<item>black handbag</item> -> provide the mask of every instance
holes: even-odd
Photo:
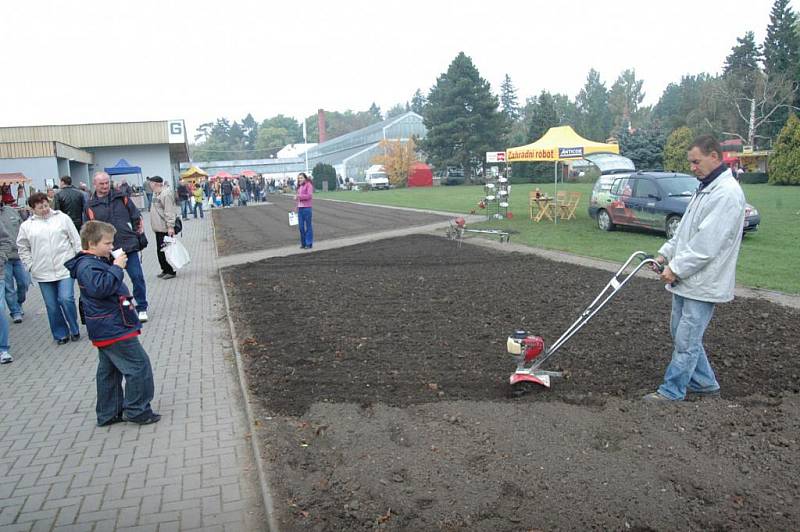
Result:
[[[141,251],[145,249],[148,245],[148,240],[144,232],[140,233],[137,233],[138,245],[138,250]]]

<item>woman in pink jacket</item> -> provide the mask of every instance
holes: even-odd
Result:
[[[296,198],[298,214],[298,228],[299,226],[301,248],[306,249],[312,248],[313,244],[312,211],[313,184],[306,174],[301,172],[298,176],[297,181],[297,185]]]

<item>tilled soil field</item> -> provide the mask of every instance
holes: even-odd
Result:
[[[270,260],[224,270],[252,396],[257,399],[259,434],[264,446],[277,518],[283,530],[678,530],[795,529],[800,519],[800,376],[798,311],[751,298],[719,306],[706,337],[706,346],[723,388],[722,398],[656,405],[642,403],[640,396],[657,388],[671,354],[668,327],[670,297],[660,282],[636,278],[553,358],[548,368],[567,372],[552,388],[518,398],[509,397],[508,378],[514,367],[504,342],[513,329],[524,328],[554,342],[604,286],[612,274],[516,253],[501,253],[432,236],[413,236],[339,249]]]
[[[268,204],[257,204],[244,208],[212,209],[216,230],[216,236],[219,255],[224,256],[285,246],[299,245],[299,228],[288,226],[288,212],[294,209],[295,202],[292,196],[280,194],[268,195]],[[447,221],[449,217],[415,211],[314,199],[312,215],[315,242],[319,241]],[[381,194],[379,190],[369,194]],[[358,192],[353,192],[356,199]]]

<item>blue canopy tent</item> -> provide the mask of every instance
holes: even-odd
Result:
[[[144,184],[141,173],[141,167],[137,166],[132,166],[128,161],[123,158],[118,161],[113,167],[107,167],[103,169],[109,176],[124,175],[138,175],[139,180],[134,189],[134,193],[132,196],[134,202],[139,209],[143,208],[141,197]]]
[[[113,167],[107,167],[103,170],[110,175],[108,176],[120,175],[124,175],[135,174],[139,175],[141,185],[141,167],[137,166],[132,166],[128,161],[123,158],[118,161]]]

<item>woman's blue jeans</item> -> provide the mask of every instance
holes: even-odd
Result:
[[[672,359],[666,371],[663,384],[658,388],[658,393],[672,400],[684,400],[687,391],[706,393],[719,390],[719,386],[703,346],[703,337],[714,311],[714,303],[699,301],[673,294],[671,322],[671,332],[674,344]]]
[[[67,338],[71,335],[79,335],[78,317],[74,297],[74,280],[70,277],[59,281],[45,282],[38,282],[46,308],[51,332],[55,340]]]
[[[302,207],[298,209],[298,224],[300,235],[301,246],[306,247],[311,247],[313,243],[312,211],[312,207]]]
[[[102,425],[123,412],[126,419],[137,420],[149,417],[153,413],[150,404],[154,396],[154,384],[151,364],[148,356],[136,337],[116,342],[108,346],[98,348],[98,363],[96,375],[97,396],[96,411],[98,424]],[[125,381],[124,391],[122,385],[123,377]]]

